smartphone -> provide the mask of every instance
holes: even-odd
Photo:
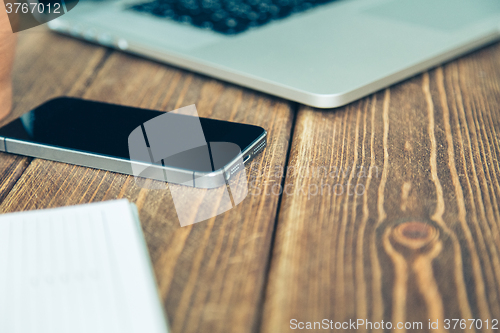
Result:
[[[137,170],[146,170],[138,176],[190,186],[204,188],[213,188],[225,185],[228,179],[263,150],[267,143],[267,132],[262,127],[213,119],[192,117],[188,115],[168,113],[168,119],[165,112],[142,109],[74,98],[61,97],[49,101],[0,128],[0,151],[50,160],[137,176]],[[201,137],[205,144],[197,144],[189,149],[180,149],[186,136]],[[182,130],[185,123],[201,125],[202,134]],[[176,152],[171,156],[153,156],[155,151]],[[152,124],[156,126],[156,134],[147,133]],[[130,144],[132,136],[139,140],[139,144]],[[155,120],[167,118],[167,124]]]

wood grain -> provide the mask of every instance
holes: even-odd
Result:
[[[98,71],[85,87],[78,76],[67,76],[68,82],[77,81],[69,93],[82,91],[85,98],[133,106],[162,110],[171,110],[195,103],[200,116],[249,123],[264,127],[269,132],[268,146],[247,170],[253,187],[245,200],[234,209],[207,221],[180,228],[170,191],[159,186],[163,183],[150,181],[140,185],[130,176],[37,159],[33,161],[1,205],[0,211],[7,212],[62,206],[121,198],[127,198],[138,206],[143,228],[154,266],[160,294],[164,301],[172,332],[255,332],[263,295],[264,285],[279,197],[266,195],[267,188],[281,181],[282,176],[273,171],[284,167],[293,117],[293,113],[289,104],[274,98],[222,83],[218,81],[113,51],[100,66]],[[190,208],[195,213],[200,205],[194,201]]]
[[[263,315],[262,332],[292,332],[290,321],[320,322],[324,319],[340,322],[361,319],[373,322],[423,322],[423,332],[429,332],[428,322],[439,320],[439,332],[444,332],[443,319],[491,319],[500,317],[500,232],[500,183],[499,179],[500,133],[500,45],[497,44],[333,112],[301,107],[298,113],[279,216]],[[450,331],[478,332],[467,321],[467,328]],[[382,331],[362,325],[357,331]]]
[[[13,75],[13,86],[14,93],[12,110],[9,116],[0,122],[3,125],[47,100],[60,95],[80,95],[98,69],[99,64],[105,57],[107,50],[98,47],[61,37],[54,34],[48,34],[45,29],[37,28],[17,34],[19,35]],[[5,198],[31,161],[30,158],[0,153],[0,202]]]
[[[0,153],[0,201],[1,203],[8,194],[20,177],[30,163],[31,159],[26,157],[4,153]]]
[[[107,49],[87,43],[50,33],[42,26],[19,33],[13,76],[13,88],[14,92],[13,109],[10,116],[4,121],[7,122],[16,118],[51,98],[63,95],[80,97],[85,91],[99,71],[100,67],[111,51]]]

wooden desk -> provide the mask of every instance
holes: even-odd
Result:
[[[208,221],[180,228],[169,191],[139,188],[130,176],[8,154],[0,154],[0,210],[6,212],[45,208],[121,198],[137,203],[159,286],[173,332],[290,332],[290,319],[305,322],[327,319],[340,322],[359,319],[375,322],[423,322],[423,331],[427,331],[428,319],[438,319],[443,332],[443,319],[489,319],[500,319],[500,169],[500,44],[494,45],[337,110],[317,110],[189,72],[36,29],[20,36],[15,74],[14,118],[53,96],[67,95],[146,108],[169,110],[195,103],[201,116],[260,125],[269,131],[269,146],[248,170],[251,194],[236,208]]]

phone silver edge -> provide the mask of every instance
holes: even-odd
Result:
[[[41,144],[10,138],[0,137],[0,151],[10,153],[60,162],[130,175],[134,175],[132,171],[134,164],[140,168],[147,168],[150,172],[142,178],[149,178],[157,180],[199,188],[205,188],[210,189],[226,185],[227,180],[240,169],[241,163],[247,164],[267,146],[267,131],[265,131],[251,144],[240,153],[242,154],[235,158],[223,168],[210,173],[203,173],[137,161],[132,161],[109,156],[48,145]]]

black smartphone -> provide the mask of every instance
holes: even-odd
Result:
[[[194,117],[189,115],[142,109],[73,98],[61,97],[49,101],[0,128],[0,151],[62,162],[202,188],[213,188],[224,185],[227,180],[264,149],[267,141],[267,132],[261,127],[251,125],[218,120]]]

